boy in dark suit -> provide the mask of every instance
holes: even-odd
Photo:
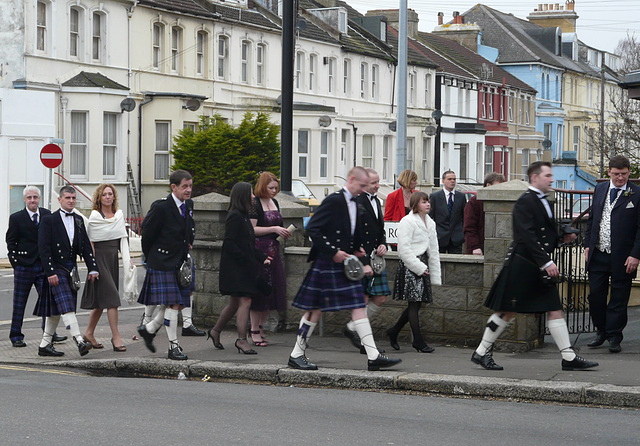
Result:
[[[628,181],[630,172],[630,162],[625,156],[615,156],[610,159],[608,172],[611,181],[598,184],[595,189],[585,236],[585,256],[590,285],[589,306],[591,318],[597,330],[596,338],[587,345],[592,348],[598,347],[608,340],[610,353],[617,353],[621,351],[622,332],[627,322],[627,308],[633,279],[636,275],[640,257],[640,187]],[[607,297],[611,280],[611,295],[607,304]]]
[[[442,174],[443,189],[433,193],[430,199],[431,208],[429,214],[436,224],[439,248],[440,253],[462,254],[462,248],[464,241],[463,222],[464,224],[464,211],[466,204],[466,199],[464,194],[455,190],[456,180],[456,174],[452,171],[447,171]]]
[[[85,341],[80,333],[76,316],[77,292],[70,287],[71,272],[76,265],[77,254],[82,256],[89,271],[87,280],[92,281],[98,278],[98,269],[82,217],[73,212],[76,204],[76,190],[70,186],[63,186],[60,190],[58,200],[60,204],[59,210],[43,218],[39,228],[38,244],[40,257],[47,280],[48,292],[44,292],[39,298],[34,314],[46,317],[43,336],[38,352],[38,356],[62,356],[65,352],[58,351],[53,347],[52,338],[61,317],[64,325],[69,327],[70,332],[77,345],[81,356],[86,355],[91,348],[91,344]]]
[[[195,236],[195,226],[192,213],[193,204],[190,199],[193,181],[191,176],[187,171],[177,170],[170,175],[171,194],[164,198],[153,203],[142,224],[142,248],[147,267],[147,271],[138,302],[150,308],[161,306],[149,323],[138,326],[138,332],[145,341],[146,346],[152,353],[156,351],[153,340],[158,330],[165,324],[169,342],[168,358],[174,360],[188,360],[179,344],[177,334],[178,312],[184,308],[190,306],[191,287],[181,288],[177,280],[177,271],[186,258]],[[145,311],[145,315],[151,315],[152,311]]]
[[[323,311],[351,310],[354,329],[361,340],[368,357],[368,370],[375,370],[390,367],[399,363],[400,359],[391,359],[379,353],[374,340],[370,324],[366,314],[364,292],[360,281],[351,281],[345,276],[343,263],[353,254],[362,260],[366,276],[373,274],[366,255],[362,247],[361,230],[355,198],[370,184],[367,170],[359,166],[351,169],[346,183],[343,189],[326,197],[309,222],[307,232],[313,243],[308,259],[313,262],[293,302],[293,306],[307,311],[301,319],[295,346],[289,358],[288,365],[293,368],[307,370],[317,370],[317,366],[309,361],[305,354],[308,339],[311,335]]]

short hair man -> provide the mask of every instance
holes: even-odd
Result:
[[[615,156],[610,159],[608,172],[611,181],[598,184],[595,189],[585,235],[585,254],[586,266],[589,276],[589,307],[591,318],[597,330],[596,338],[587,345],[592,348],[598,347],[608,340],[610,353],[617,353],[621,351],[620,344],[623,338],[623,330],[627,323],[627,308],[633,279],[636,275],[640,257],[640,188],[629,181],[630,163],[625,156]],[[610,286],[610,300],[606,301]]]
[[[466,199],[464,194],[455,190],[456,182],[456,175],[453,171],[449,170],[442,174],[443,189],[433,193],[430,198],[431,208],[429,214],[436,224],[438,239],[440,253],[462,254],[462,246],[464,242],[464,234],[463,230],[464,216],[464,211],[466,204]]]
[[[489,370],[504,370],[493,360],[492,353],[493,345],[516,313],[547,313],[547,326],[562,356],[561,370],[583,370],[598,366],[598,363],[589,361],[577,356],[571,345],[567,326],[565,321],[558,290],[552,279],[559,277],[559,271],[551,256],[561,239],[551,207],[546,198],[546,194],[551,188],[553,181],[551,163],[538,161],[531,164],[528,170],[529,187],[516,202],[512,214],[513,240],[502,269],[493,285],[484,305],[496,312],[488,320],[481,343],[471,357],[471,361]],[[576,238],[576,234],[568,233],[561,238],[567,244]],[[546,273],[546,280],[541,273]]]
[[[39,356],[63,356],[64,352],[56,350],[53,346],[52,338],[61,317],[64,325],[68,327],[82,357],[92,348],[91,343],[85,341],[80,333],[78,322],[76,317],[77,291],[71,288],[71,272],[77,267],[76,260],[78,255],[82,256],[89,270],[88,281],[95,281],[99,275],[93,252],[82,217],[74,212],[76,204],[76,190],[70,186],[63,186],[60,190],[58,200],[61,209],[43,217],[39,229],[38,245],[39,253],[46,276],[49,293],[45,293],[39,298],[34,314],[46,317],[43,336],[38,352]]]
[[[465,244],[466,254],[483,255],[484,251],[484,239],[485,213],[483,209],[483,202],[474,195],[469,200],[464,210],[464,222]],[[505,182],[505,177],[499,173],[493,172],[485,176],[483,187],[488,187],[497,184]]]
[[[169,342],[168,358],[174,360],[188,360],[179,344],[177,335],[178,311],[190,306],[191,286],[184,288],[178,284],[176,272],[187,256],[195,238],[195,225],[192,214],[193,204],[191,196],[193,182],[191,174],[184,170],[177,170],[170,175],[170,186],[172,191],[168,196],[153,203],[142,224],[142,248],[148,268],[138,302],[146,306],[145,317],[153,315],[154,306],[161,306],[154,317],[148,322],[139,326],[138,331],[150,351],[156,352],[153,340],[160,327],[165,326]]]
[[[307,370],[317,370],[317,366],[309,361],[305,354],[308,339],[314,330],[323,311],[351,310],[354,329],[361,340],[368,358],[368,369],[373,371],[393,366],[401,361],[397,359],[391,359],[379,353],[374,340],[370,324],[366,314],[366,307],[362,285],[360,281],[350,281],[345,275],[343,263],[353,254],[361,258],[366,275],[373,274],[366,255],[362,247],[361,230],[356,202],[356,198],[369,184],[369,176],[364,168],[357,166],[350,171],[344,188],[326,197],[316,211],[307,226],[307,232],[313,243],[308,259],[313,262],[293,302],[293,306],[306,311],[301,319],[296,343],[287,363],[292,368]]]

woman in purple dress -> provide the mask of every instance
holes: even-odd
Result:
[[[279,205],[275,198],[279,190],[279,179],[270,172],[263,172],[259,177],[254,192],[253,208],[250,214],[251,223],[253,224],[256,237],[255,246],[274,260],[268,265],[264,265],[262,274],[271,287],[271,295],[258,294],[252,299],[250,315],[251,325],[251,337],[255,346],[262,347],[267,346],[262,326],[270,311],[275,310],[282,314],[286,308],[286,291],[284,267],[280,252],[280,244],[277,238],[281,237],[286,240],[292,235],[283,225],[283,218],[279,210]]]

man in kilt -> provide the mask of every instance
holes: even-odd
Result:
[[[387,251],[383,214],[380,202],[376,195],[380,186],[378,173],[373,168],[366,168],[369,178],[369,184],[363,193],[356,198],[362,230],[362,246],[368,259],[373,251],[379,256],[384,256]],[[378,274],[363,277],[362,283],[364,288],[367,318],[371,319],[379,310],[381,305],[385,303],[387,296],[391,294],[385,270]],[[344,335],[349,338],[355,347],[359,349],[362,354],[366,353],[358,335],[355,330],[353,321],[349,321],[343,331]]]
[[[293,305],[306,311],[301,319],[296,343],[287,363],[292,368],[307,370],[317,370],[317,366],[309,361],[305,354],[307,343],[323,311],[351,310],[354,330],[361,340],[367,354],[369,370],[378,370],[398,364],[401,359],[391,359],[379,353],[375,343],[366,310],[363,287],[361,281],[351,281],[346,277],[343,264],[352,254],[362,259],[366,276],[372,274],[368,259],[361,247],[361,230],[355,198],[369,185],[368,173],[364,168],[357,166],[349,172],[347,181],[343,189],[330,195],[325,198],[309,222],[307,232],[313,243],[308,259],[313,262],[294,300]]]
[[[151,352],[157,351],[152,341],[159,329],[165,326],[169,342],[168,358],[174,360],[188,360],[179,344],[177,335],[178,311],[190,306],[191,285],[183,288],[178,283],[177,274],[180,267],[187,257],[195,236],[195,226],[192,213],[193,203],[190,199],[192,188],[192,177],[187,171],[177,170],[170,175],[171,194],[153,203],[142,224],[142,248],[147,267],[147,271],[138,302],[146,306],[145,314],[152,315],[154,306],[160,306],[154,317],[147,323],[139,326],[137,330]]]
[[[93,255],[93,250],[88,237],[82,216],[73,212],[76,204],[76,190],[70,186],[63,186],[60,190],[58,199],[61,209],[48,215],[44,215],[39,226],[38,245],[40,257],[47,281],[34,311],[35,315],[46,317],[43,337],[38,350],[38,356],[61,356],[65,353],[57,350],[53,346],[53,335],[61,317],[63,324],[68,327],[82,357],[92,348],[91,343],[85,341],[80,332],[75,312],[77,303],[77,291],[71,288],[71,271],[77,267],[76,260],[77,255],[81,255],[89,271],[87,281],[98,280],[98,268]]]
[[[492,353],[493,345],[499,336],[505,329],[516,313],[547,313],[547,323],[550,333],[562,356],[562,370],[582,370],[596,367],[599,363],[588,361],[576,355],[571,344],[556,283],[559,272],[558,268],[551,258],[551,254],[560,243],[561,237],[546,194],[551,188],[553,181],[551,163],[538,161],[531,164],[527,172],[530,184],[528,190],[516,201],[512,215],[513,234],[514,238],[499,276],[494,283],[484,304],[495,312],[489,319],[479,346],[472,355],[471,361],[489,370],[504,370],[493,360]],[[562,237],[564,243],[569,243],[576,238],[575,233],[565,233]]]

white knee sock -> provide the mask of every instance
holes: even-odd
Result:
[[[307,344],[309,338],[313,332],[317,324],[309,321],[303,316],[301,319],[295,345],[291,353],[291,357],[296,358],[300,357],[305,355]]]
[[[183,328],[187,328],[192,325],[192,308],[190,307],[185,307],[180,311],[182,312],[183,322]]]
[[[482,339],[476,350],[476,353],[481,356],[485,355],[493,345],[497,339],[505,330],[509,323],[501,318],[496,312],[488,320]]]
[[[41,342],[39,347],[45,347],[48,345],[52,344],[53,335],[60,320],[60,315],[45,317],[45,325]]]
[[[370,300],[368,304],[367,303],[366,311],[368,319],[372,319],[375,314],[380,310],[380,306],[377,305]]]
[[[177,332],[178,314],[178,310],[170,308],[166,308],[164,312],[164,323],[170,344],[178,344]]]
[[[149,323],[152,320],[155,309],[156,311],[157,305],[146,305],[145,307],[144,314],[144,318],[142,324],[145,325]]]
[[[570,361],[575,359],[576,355],[574,351],[571,347],[570,339],[566,322],[562,317],[558,319],[550,320],[547,322],[547,326],[553,339],[561,353],[563,359]]]
[[[354,322],[353,320],[349,320],[349,321],[346,325],[347,329],[351,331],[355,331],[355,327]]]
[[[146,328],[149,333],[156,333],[164,323],[166,307],[164,306],[160,306],[157,312],[151,321],[145,325]]]
[[[70,333],[74,339],[78,342],[84,341],[81,334],[79,329],[79,325],[76,316],[75,312],[68,312],[61,316],[63,322],[68,328],[69,326]]]
[[[355,332],[357,332],[361,340],[362,345],[364,346],[369,360],[375,360],[379,355],[372,332],[372,330],[368,318],[365,318],[354,321]]]

